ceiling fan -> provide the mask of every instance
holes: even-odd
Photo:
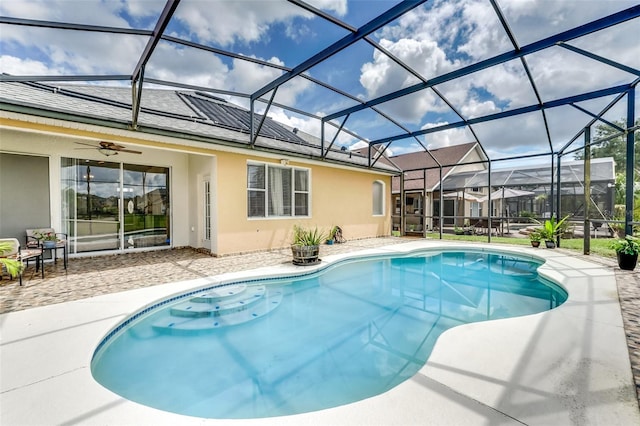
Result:
[[[77,144],[86,145],[96,149],[103,155],[108,156],[116,155],[120,152],[130,153],[135,154],[142,154],[142,152],[134,150],[128,149],[124,146],[111,142],[104,141],[100,141],[98,146],[93,146],[95,145],[80,142],[76,142]]]

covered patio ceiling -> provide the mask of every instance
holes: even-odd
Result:
[[[131,86],[131,129],[136,129],[138,113],[145,102],[143,87],[195,90],[212,94],[320,138],[323,150],[340,145],[348,148],[381,147],[394,155],[477,141],[489,160],[500,160],[564,154],[584,145],[583,130],[595,123],[607,125],[632,138],[638,116],[635,92],[640,76],[640,3],[633,1],[416,0],[412,1],[284,0],[210,1],[186,0],[110,2],[97,0],[8,0],[0,3],[0,81],[77,83]]]

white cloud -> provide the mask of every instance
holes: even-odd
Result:
[[[235,43],[248,43],[257,41],[268,36],[268,31],[274,23],[289,21],[296,17],[311,18],[311,14],[285,1],[226,1],[211,3],[204,7],[204,2],[183,2],[176,11],[176,17],[186,25],[190,34],[196,35],[201,42],[213,42],[223,46],[229,46]]]
[[[403,38],[394,42],[384,39],[380,41],[380,45],[417,72],[424,76],[432,76],[442,74],[453,69],[455,63],[447,60],[445,55],[436,42],[428,40],[419,40]],[[376,97],[418,82],[417,78],[392,61],[389,57],[376,50],[374,54],[373,61],[362,65],[360,81],[370,97]]]
[[[363,148],[365,148],[369,145],[367,142],[363,141],[358,141],[350,146],[349,149],[351,150],[355,150]]]
[[[0,15],[32,19],[98,25],[120,27],[131,27],[121,15],[123,11],[134,18],[157,17],[163,8],[163,2],[152,2],[145,0],[127,0],[111,1],[89,0],[76,1],[60,0],[28,0],[12,1],[0,1]]]
[[[4,73],[15,75],[47,75],[50,71],[49,67],[42,62],[28,59],[24,59],[12,56],[2,55],[0,58],[0,71]]]
[[[346,15],[347,11],[347,0],[311,0],[306,2],[319,9],[330,11],[334,11],[337,15],[342,16]]]
[[[501,0],[500,4],[521,46],[594,20],[638,4],[637,1],[631,0],[599,1],[547,1],[525,0]]]
[[[56,70],[44,73],[68,74],[127,74],[131,73],[147,41],[133,36],[78,31],[49,29],[17,26],[10,26],[10,30],[2,31],[1,36],[2,41],[12,52],[22,51],[24,60],[28,57],[45,65],[47,69]],[[26,0],[0,2],[0,14],[22,18],[130,28],[127,21],[119,15],[126,9],[131,13],[138,13],[135,4],[129,5],[125,2],[59,1],[41,1]],[[158,12],[153,4],[144,10],[146,17]]]
[[[470,63],[469,58],[484,57],[498,49],[505,50],[504,33],[500,38],[496,19],[492,9],[488,3],[475,0],[465,0],[457,2],[436,1],[431,9],[419,8],[400,18],[398,25],[387,27],[381,32],[380,44],[428,80]],[[362,65],[360,82],[371,99],[419,82],[415,78],[395,64],[384,55],[376,51],[371,61]],[[427,112],[441,112],[448,111],[448,107],[430,91],[423,91],[417,96],[405,97],[389,105],[398,116],[409,122],[419,122]],[[454,92],[452,102],[459,107],[469,101],[469,85]]]
[[[465,117],[476,117],[483,116],[494,113],[499,111],[493,101],[489,100],[481,102],[476,99],[469,99],[465,105],[461,109],[461,114]]]
[[[401,17],[396,24],[385,27],[378,35],[386,48],[405,61],[428,79],[513,49],[505,32],[489,2],[474,0],[445,1],[438,0]],[[476,117],[537,103],[534,92],[520,60],[513,60],[437,86],[438,90],[466,117]],[[555,99],[631,81],[633,77],[560,48],[555,47],[531,56],[527,60],[543,100]],[[532,0],[500,0],[500,4],[521,46],[560,31],[574,27],[630,6],[630,1],[613,2],[543,2]],[[372,99],[415,83],[407,80],[406,75],[381,54],[375,52],[370,61],[362,66],[360,82]],[[420,121],[429,113],[442,113],[448,108],[428,91],[424,91],[382,105],[386,113],[413,123]],[[607,57],[613,46],[625,46],[626,56],[618,55],[623,59],[637,62],[640,55],[633,57],[628,52],[637,51],[636,41],[628,37],[629,31],[606,30],[588,36],[589,45]],[[511,149],[515,140],[523,141],[531,139],[535,145],[549,148],[543,130],[536,129],[535,136],[518,135],[518,126],[487,133],[492,143]],[[438,136],[441,140],[429,143],[446,144],[453,142],[449,137]],[[640,26],[638,21],[633,29]],[[573,44],[581,44],[577,39]]]
[[[313,118],[294,116],[281,109],[273,106],[269,111],[268,116],[271,118],[292,128],[297,128],[301,131],[320,139],[321,133],[321,121]],[[352,150],[356,139],[342,130],[334,144],[334,148],[344,146],[350,147]],[[333,126],[325,124],[325,140],[328,145],[335,135],[338,129]],[[367,145],[363,142],[356,142],[362,144]]]
[[[443,147],[457,145],[464,143],[475,141],[472,135],[466,127],[461,127],[437,132],[424,135],[425,140],[423,143],[430,149],[442,148]],[[427,129],[449,124],[446,122],[439,122],[435,123],[426,123],[421,129]]]
[[[227,66],[219,57],[193,49],[179,48],[173,45],[166,43],[161,43],[157,46],[156,51],[148,65],[145,73],[146,77],[198,86],[221,88],[227,87],[227,82],[229,70]],[[185,64],[188,64],[188,68],[185,68]]]

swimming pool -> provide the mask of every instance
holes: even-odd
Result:
[[[540,262],[512,255],[469,251],[457,252],[425,252],[393,257],[381,256],[342,262],[316,273],[292,278],[246,281],[194,292],[164,301],[133,316],[111,332],[97,348],[92,364],[92,372],[96,380],[109,389],[133,401],[172,412],[210,418],[243,418],[266,417],[313,411],[360,400],[392,388],[410,377],[424,365],[438,336],[447,329],[465,323],[525,315],[551,309],[566,301],[566,293],[557,286],[539,277],[537,271]]]

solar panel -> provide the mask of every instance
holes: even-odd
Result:
[[[250,112],[231,105],[222,103],[209,101],[196,96],[188,95],[184,96],[209,119],[214,123],[214,125],[249,133],[250,129]],[[260,136],[297,143],[306,143],[303,139],[299,137],[294,133],[279,125],[267,117],[259,133]],[[262,119],[262,115],[254,114],[254,129],[257,129]]]

